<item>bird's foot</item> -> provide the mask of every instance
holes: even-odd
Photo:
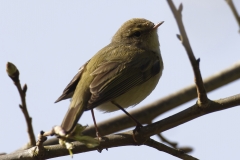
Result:
[[[140,132],[140,131],[143,126],[139,123],[138,122],[134,130],[133,131],[133,138],[136,143],[138,143],[138,140],[137,142],[136,138],[135,134],[138,132]]]
[[[101,134],[100,136],[99,132],[96,132],[96,135],[99,141],[103,140],[102,139]]]

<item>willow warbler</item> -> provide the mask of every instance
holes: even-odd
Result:
[[[163,64],[159,47],[159,42],[157,32],[157,28],[164,22],[161,22],[155,25],[151,22],[145,19],[139,18],[134,18],[124,23],[112,38],[111,43],[99,51],[87,62],[81,67],[76,75],[64,90],[62,95],[58,98],[56,102],[72,97],[72,101],[63,121],[61,126],[65,131],[67,133],[71,133],[84,111],[91,110],[93,115],[93,108],[97,107],[97,109],[106,112],[111,112],[120,109],[122,110],[130,116],[123,108],[136,105],[148,96],[156,86],[162,74]],[[141,125],[136,120],[137,125]],[[95,126],[96,126],[95,118],[94,120]]]

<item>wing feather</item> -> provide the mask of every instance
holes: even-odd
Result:
[[[81,67],[80,68],[78,72],[73,78],[68,85],[67,85],[62,94],[55,102],[56,103],[62,100],[67,99],[72,97],[79,81],[80,81],[82,74],[85,68],[89,61],[88,61]]]
[[[90,91],[92,95],[88,103],[87,110],[96,107],[101,104],[105,102],[115,98],[123,94],[132,88],[141,84],[145,82],[152,77],[159,73],[160,69],[160,64],[159,57],[155,53],[149,52],[151,53],[144,53],[146,56],[143,57],[143,59],[138,59],[135,61],[133,60],[129,62],[119,60],[112,62],[113,61],[103,63],[91,74],[95,76],[90,86]]]

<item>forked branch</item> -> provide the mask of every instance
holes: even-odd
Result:
[[[201,74],[199,67],[200,59],[196,59],[194,55],[189,41],[182,21],[182,12],[181,14],[183,7],[182,3],[177,10],[175,6],[172,1],[173,0],[167,0],[168,3],[172,11],[177,23],[181,35],[177,35],[177,36],[182,43],[186,51],[193,69],[194,73],[195,81],[198,97],[198,103],[199,107],[206,107],[208,104],[208,99],[205,88],[203,82]]]
[[[27,124],[27,130],[29,138],[29,142],[26,148],[31,148],[29,147],[35,146],[36,142],[33,130],[32,123],[32,119],[29,115],[27,108],[25,97],[26,97],[27,86],[25,83],[22,89],[19,78],[19,72],[16,66],[13,64],[9,62],[8,62],[6,66],[6,70],[8,75],[13,81],[19,92],[22,104],[19,105],[19,106],[23,113]]]

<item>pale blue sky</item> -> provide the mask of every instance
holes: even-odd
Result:
[[[118,1],[103,0],[99,1],[66,1],[60,0],[49,1],[45,0],[39,1],[8,1],[0,0],[0,7],[0,89],[0,129],[0,152],[11,152],[25,144],[28,140],[25,121],[23,115],[18,106],[20,99],[16,88],[5,72],[5,65],[9,61],[15,64],[20,69],[20,78],[22,85],[26,82],[28,86],[27,97],[27,103],[30,115],[32,116],[35,135],[41,130],[49,130],[52,126],[60,124],[67,110],[69,104],[68,100],[55,104],[53,103],[77,71],[79,67],[94,55],[100,49],[109,43],[116,30],[126,21],[132,18],[146,18],[156,23],[162,21],[166,22],[158,29],[161,50],[165,68],[161,79],[157,87],[150,96],[136,107],[136,108],[165,96],[193,83],[193,73],[188,59],[184,49],[180,42],[176,37],[179,32],[175,20],[166,0],[142,1],[144,0]],[[240,37],[238,26],[228,6],[224,0],[203,0],[199,1],[185,0],[174,0],[175,5],[183,4],[183,19],[195,56],[201,58],[201,69],[203,77],[207,77],[240,61]],[[200,159],[238,159],[239,155],[240,128],[238,126],[240,107],[234,108],[204,116],[163,133],[170,140],[179,142],[179,146],[191,146],[195,148],[192,155]],[[104,150],[101,154],[96,151],[74,155],[74,159],[96,159],[100,160],[113,159],[118,160],[134,158],[143,159],[163,159],[174,160],[178,158],[145,146],[111,148],[107,151]],[[209,94],[210,99],[219,99],[239,93],[240,79]],[[96,111],[96,118],[98,122],[123,113],[120,111],[106,114]],[[159,117],[161,119],[186,108],[195,103],[195,100],[182,106]],[[92,124],[92,118],[90,112],[86,112],[80,120],[81,124]],[[234,0],[238,10],[240,13],[240,1]],[[59,159],[72,159],[68,156]],[[131,108],[127,111],[135,109]]]

